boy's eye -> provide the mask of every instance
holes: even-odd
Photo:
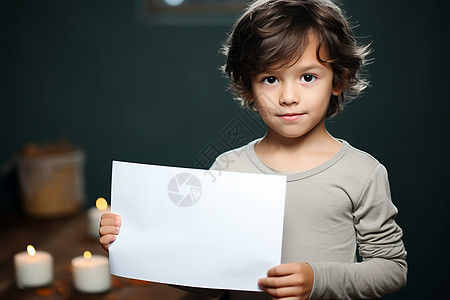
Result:
[[[316,78],[315,76],[310,74],[305,74],[307,75],[303,75],[301,79],[302,82],[306,82],[309,83],[313,82]]]
[[[264,83],[267,84],[273,84],[277,82],[278,81],[276,77],[272,76],[267,76],[269,77],[265,77],[263,80]]]

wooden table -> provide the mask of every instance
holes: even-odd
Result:
[[[83,212],[69,217],[54,219],[35,219],[27,217],[15,210],[3,209],[0,213],[0,299],[5,300],[79,299],[88,300],[92,299],[125,300],[165,299],[170,300],[205,300],[211,298],[190,294],[176,288],[161,284],[133,280],[112,276],[113,288],[108,292],[96,294],[86,294],[73,290],[70,263],[72,258],[83,254],[86,249],[94,254],[107,255],[103,250],[97,240],[91,239],[87,234],[87,214]],[[38,250],[47,251],[53,255],[54,263],[54,282],[49,286],[40,288],[18,289],[15,283],[13,261],[14,254],[26,250],[27,244],[32,244]]]

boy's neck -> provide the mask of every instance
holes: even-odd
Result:
[[[255,151],[258,156],[265,164],[274,169],[285,171],[290,171],[299,172],[308,170],[318,166],[326,162],[339,152],[342,144],[330,135],[324,125],[308,133],[299,137],[292,138],[284,137],[269,129],[267,133],[264,137],[255,147]]]

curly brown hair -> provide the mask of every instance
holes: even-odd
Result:
[[[360,76],[360,70],[367,62],[366,57],[370,52],[369,47],[358,45],[353,35],[352,30],[341,8],[330,0],[256,0],[250,4],[233,26],[231,33],[222,49],[222,53],[226,56],[226,64],[222,66],[222,70],[230,79],[230,88],[243,106],[252,109],[254,103],[249,98],[252,92],[251,83],[251,77],[272,67],[289,64],[300,57],[307,45],[309,32],[315,34],[320,42],[317,51],[317,57],[320,62],[330,64],[334,73],[333,86],[344,90],[339,96],[331,95],[329,106],[326,116],[331,117],[339,113],[347,102],[356,96],[368,86],[368,81]],[[319,55],[321,47],[325,47],[327,56],[325,61]]]

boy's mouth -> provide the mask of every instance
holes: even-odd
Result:
[[[278,115],[280,118],[286,121],[290,122],[298,120],[304,114],[300,113],[286,113],[288,114],[284,114]]]

